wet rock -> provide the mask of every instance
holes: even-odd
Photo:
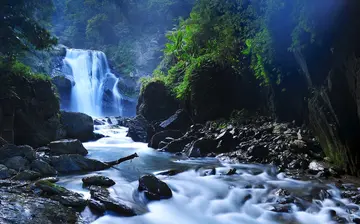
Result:
[[[360,224],[360,218],[354,218],[353,221],[355,224]]]
[[[194,142],[193,144],[187,153],[188,156],[191,157],[200,157],[216,150],[217,143],[216,140],[210,139],[201,138]]]
[[[32,181],[38,179],[42,176],[40,173],[34,171],[28,170],[24,170],[26,171],[23,171],[19,173],[13,177],[14,180],[27,181]]]
[[[9,223],[24,224],[47,224],[54,223],[71,224],[78,223],[79,220],[78,215],[73,209],[67,208],[56,201],[49,199],[41,198],[33,195],[21,193],[11,193],[1,190],[0,193],[1,209],[0,218],[0,222],[5,224]]]
[[[11,177],[15,175],[16,173],[16,171],[11,169],[9,169],[5,166],[6,165],[0,164],[0,179],[6,179]]]
[[[66,132],[66,137],[69,138],[74,139],[78,139],[81,141],[88,141],[93,139],[93,135],[94,127],[93,120],[91,116],[81,113],[73,112],[69,112],[61,111],[61,123],[63,126]]]
[[[107,167],[107,165],[102,162],[95,160],[86,158],[86,157],[79,155],[63,155],[59,156],[54,156],[49,160],[51,160],[50,165],[51,165],[60,173],[70,173],[84,171],[94,171],[101,170]]]
[[[163,148],[164,148],[170,143],[175,140],[175,139],[168,137],[166,138],[162,141],[159,143],[158,148],[162,149]]]
[[[30,164],[30,167],[31,169],[40,173],[43,175],[56,175],[57,173],[57,171],[51,166],[46,162],[39,159],[35,160]]]
[[[104,204],[93,199],[92,198],[89,202],[89,208],[94,212],[98,214],[102,215],[106,212],[106,208]]]
[[[50,152],[54,155],[73,154],[86,155],[89,153],[88,152],[79,140],[75,139],[65,139],[63,140],[55,141],[50,143],[49,145],[50,149]]]
[[[184,150],[185,146],[193,141],[193,138],[183,137],[184,138],[176,139],[168,144],[168,145],[163,148],[161,149],[166,152],[175,153],[180,152]]]
[[[69,191],[67,189],[53,183],[47,180],[40,180],[35,182],[35,186],[40,189],[47,194],[54,195],[68,195],[69,193]]]
[[[336,212],[336,211],[331,209],[330,211],[329,209],[329,213],[333,221],[335,221],[335,222],[340,224],[344,223],[348,223],[346,219],[346,218],[338,216]]]
[[[5,145],[9,143],[1,137],[0,138],[0,146],[1,148],[4,144]]]
[[[271,212],[283,213],[287,213],[291,212],[291,205],[273,205],[275,206],[271,206],[268,210],[273,211]]]
[[[150,142],[148,146],[152,148],[156,149],[160,148],[159,145],[160,142],[165,140],[168,136],[169,137],[176,139],[181,138],[183,134],[180,131],[176,130],[166,130],[157,133],[152,137]]]
[[[100,139],[106,137],[105,135],[98,133],[93,133],[93,139],[91,139],[95,141]]]
[[[105,125],[106,123],[106,122],[100,119],[94,119],[94,125]]]
[[[289,146],[295,150],[295,152],[301,153],[304,153],[308,151],[309,150],[306,143],[302,140],[299,140],[297,139],[293,141],[289,144],[292,144]]]
[[[0,161],[3,160],[9,159],[9,158],[17,156],[23,157],[31,161],[37,158],[35,152],[32,147],[28,146],[18,146],[10,144],[7,145],[4,145],[4,146],[0,148]]]
[[[98,175],[96,175],[94,176],[86,177],[82,179],[84,185],[89,186],[89,185],[100,186],[108,187],[112,186],[116,184],[113,180],[107,177]]]
[[[156,174],[159,175],[170,176],[174,176],[184,171],[178,170],[172,170],[174,169],[171,170],[163,171]]]
[[[20,156],[17,156],[10,158],[4,162],[4,165],[10,169],[19,170],[21,171],[22,170],[28,169],[29,161],[26,159]]]
[[[55,183],[59,181],[60,179],[57,177],[45,177],[47,178],[43,178],[39,181],[47,181],[51,183]]]
[[[216,148],[216,152],[219,153],[227,152],[231,151],[234,140],[233,139],[233,135],[232,135],[230,130],[225,130],[217,136],[215,140],[218,141],[218,144]]]
[[[235,169],[237,168],[233,168],[229,170],[226,174],[227,175],[235,175],[237,170]]]
[[[133,141],[138,142],[149,142],[154,133],[154,129],[144,117],[140,115],[137,116],[129,121],[128,124],[128,128],[129,128],[127,136],[133,139]]]
[[[171,190],[166,183],[160,180],[153,175],[143,175],[139,180],[139,184],[138,189],[140,192],[144,192],[145,196],[150,200],[155,200],[168,199],[172,197],[172,192]]]
[[[183,110],[177,110],[176,113],[160,124],[160,127],[166,130],[178,130],[185,131],[191,126],[192,122],[188,114],[188,113]]]
[[[110,194],[107,189],[101,187],[95,186],[91,186],[90,189],[90,193],[92,198],[100,202],[105,206],[106,210],[109,210],[117,213],[124,216],[135,216],[136,214],[135,210],[133,209],[129,206],[124,203],[122,203],[118,200],[115,201],[115,200],[110,197]]]
[[[248,148],[247,152],[249,156],[251,156],[255,158],[263,159],[267,157],[268,157],[269,153],[269,149],[267,147],[260,145],[255,145],[257,146],[252,146]]]
[[[40,147],[34,150],[37,152],[43,152],[50,153],[50,148],[46,146],[42,146],[44,147]]]
[[[60,195],[52,196],[51,198],[61,203],[62,205],[70,207],[74,207],[83,209],[84,208],[88,205],[88,201],[84,199],[83,200],[83,196],[76,193],[70,193],[73,195]]]
[[[83,195],[70,191],[65,188],[50,182],[51,181],[44,180],[40,180],[35,182],[35,187],[39,188],[42,191],[42,195],[49,197],[52,199],[57,201],[66,206],[83,208],[88,204],[87,200],[83,199]]]
[[[275,123],[277,124],[274,124],[273,129],[273,133],[276,134],[280,134],[285,132],[288,128],[288,124],[281,123],[279,124]]]

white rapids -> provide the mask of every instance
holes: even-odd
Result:
[[[110,137],[102,138],[96,142],[86,143],[85,147],[89,150],[89,157],[105,161],[112,160],[137,152],[139,157],[130,162],[120,164],[116,168],[103,171],[97,173],[113,179],[116,183],[110,190],[112,197],[128,201],[135,204],[139,204],[147,210],[144,214],[133,217],[124,217],[118,216],[113,213],[107,213],[101,217],[95,217],[88,209],[82,212],[84,219],[95,224],[190,224],[272,224],[278,223],[291,224],[312,224],[335,223],[330,216],[330,210],[336,211],[337,215],[344,218],[349,222],[360,215],[360,207],[341,197],[340,192],[334,185],[295,180],[287,177],[282,173],[276,173],[274,167],[263,165],[240,164],[236,165],[222,164],[214,158],[208,158],[192,160],[154,151],[142,143],[135,143],[129,138],[125,137],[127,128],[110,129],[109,125],[97,126],[96,131]],[[137,194],[137,178],[146,173],[155,173],[170,169],[186,169],[187,171],[171,177],[158,175],[174,191],[171,199],[148,203],[142,194]],[[60,184],[72,190],[82,193],[89,198],[89,193],[81,187],[81,178],[92,174],[69,176],[61,179]],[[321,199],[308,197],[311,192],[321,191],[319,189],[326,189],[330,196]],[[205,175],[209,167],[216,167],[216,175]],[[230,176],[224,174],[231,168],[237,168],[237,174]],[[285,212],[272,211],[283,207],[287,207]],[[290,192],[291,196],[278,194],[282,191]]]

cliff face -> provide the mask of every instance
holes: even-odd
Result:
[[[0,101],[0,106],[2,113],[0,113],[0,124],[3,136],[9,141],[19,145],[26,144],[35,147],[46,145],[51,141],[64,137],[64,133],[61,128],[60,121],[59,100],[51,83],[47,80],[27,78],[25,77],[13,75],[10,80],[11,89],[15,94],[5,98]],[[7,88],[3,82],[2,84],[2,88]]]

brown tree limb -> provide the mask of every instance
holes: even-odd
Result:
[[[134,159],[134,158],[139,157],[137,153],[135,153],[126,157],[124,157],[114,161],[106,162],[105,163],[108,167],[109,168],[113,166],[117,165],[123,162]]]

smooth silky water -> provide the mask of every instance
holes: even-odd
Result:
[[[107,89],[112,91],[113,103],[118,110],[113,112],[116,114],[122,115],[121,102],[122,97],[117,87],[119,80],[111,71],[106,56],[102,51],[98,51],[75,49],[66,49],[66,56],[63,61],[64,65],[64,69],[70,69],[70,71],[63,71],[66,73],[70,73],[75,84],[72,89],[70,111],[86,113],[92,116],[103,116],[104,113],[103,108],[103,95]]]
[[[85,198],[90,198],[89,192],[82,188],[81,178],[95,174],[101,174],[114,180],[117,184],[109,189],[113,198],[128,202],[136,207],[143,214],[135,217],[120,217],[113,213],[107,213],[103,216],[98,218],[87,209],[82,214],[84,219],[97,224],[198,224],[206,223],[215,224],[245,224],[300,223],[313,224],[332,223],[329,210],[335,210],[337,215],[345,217],[350,221],[359,215],[359,206],[351,203],[346,199],[340,198],[340,191],[331,185],[322,186],[327,188],[332,199],[318,200],[314,199],[302,200],[302,195],[305,199],[309,192],[319,189],[321,185],[316,183],[295,180],[288,178],[283,174],[276,173],[274,167],[263,165],[232,165],[222,164],[214,158],[207,158],[192,160],[175,156],[170,154],[158,152],[149,148],[143,143],[136,143],[126,136],[127,128],[113,128],[109,125],[96,126],[96,131],[110,137],[103,138],[97,141],[83,144],[89,151],[88,157],[104,161],[111,161],[131,154],[135,152],[140,156],[133,160],[122,163],[111,169],[84,175],[75,175],[62,177],[59,184],[69,189],[83,194]],[[137,192],[138,179],[141,175],[149,173],[156,173],[171,169],[185,170],[186,171],[175,176],[157,176],[167,183],[174,193],[172,199],[148,203],[143,194]],[[302,205],[292,203],[289,209],[290,213],[283,213],[271,212],[269,208],[280,205],[285,199],[276,193],[281,189],[285,189],[297,196]],[[231,176],[223,175],[230,169],[235,167],[238,174]],[[212,167],[216,167],[216,175],[203,175]]]

